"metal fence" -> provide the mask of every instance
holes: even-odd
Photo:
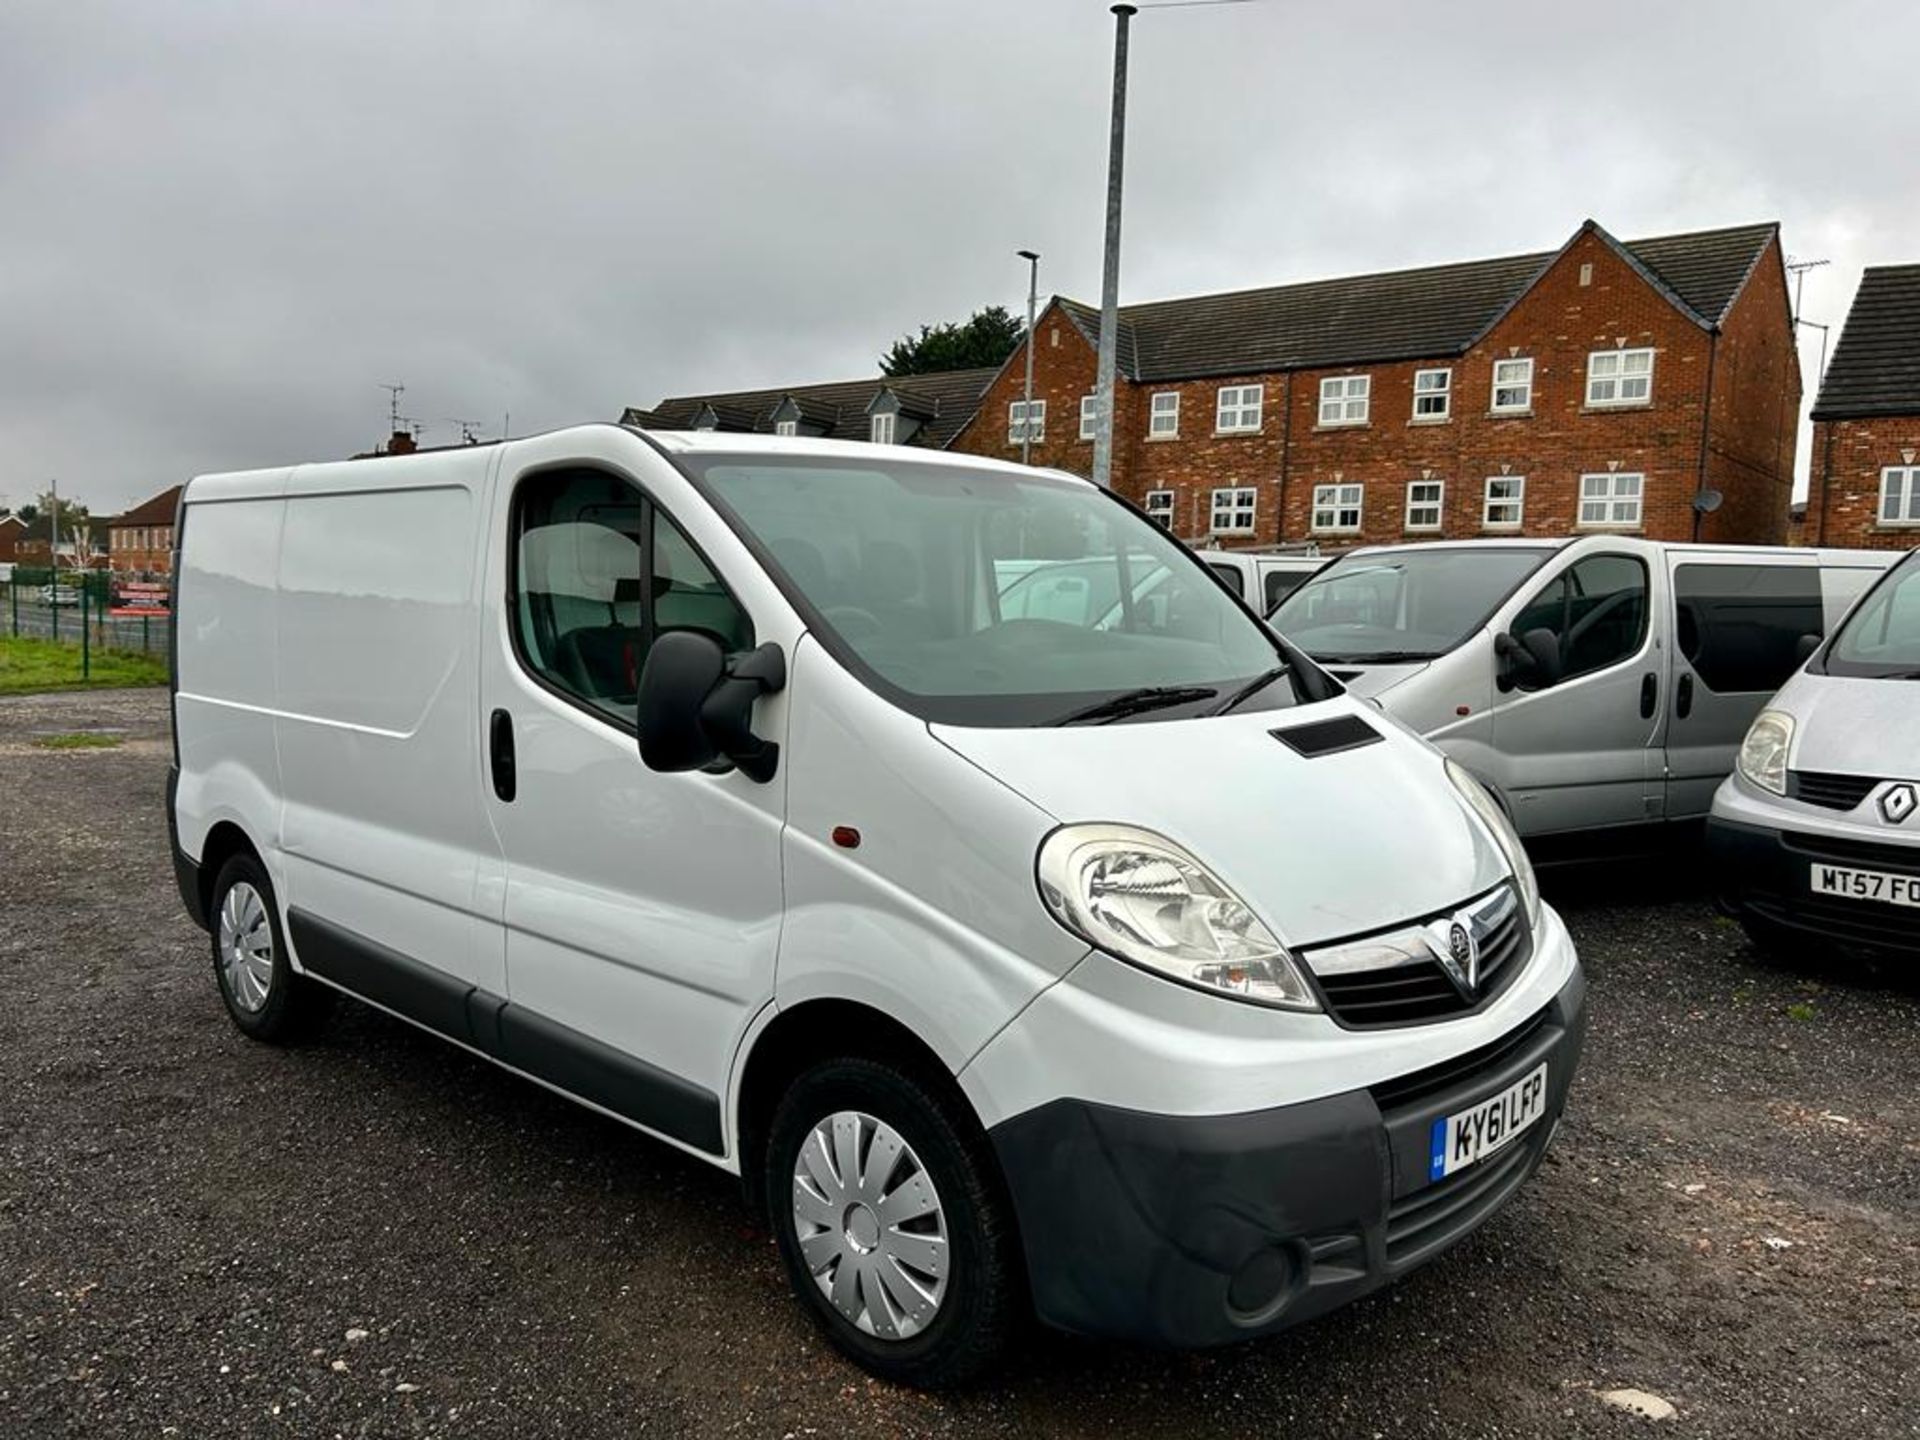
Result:
[[[74,648],[78,679],[91,678],[93,654],[113,652],[144,654],[164,659],[170,650],[172,617],[168,614],[115,613],[102,587],[91,584],[75,586],[23,583],[17,571],[13,583],[0,585],[0,631],[11,636],[49,640]]]

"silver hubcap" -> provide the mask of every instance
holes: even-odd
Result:
[[[910,1146],[890,1127],[863,1113],[843,1110],[821,1120],[807,1136],[794,1167],[793,1208],[799,1246],[814,1280],[840,1314],[864,1332],[886,1339],[907,1339],[923,1330],[936,1316],[948,1283],[950,1259],[943,1214],[935,1187]]]
[[[256,1014],[267,1001],[273,970],[273,944],[271,927],[262,897],[250,883],[241,880],[228,890],[219,915],[218,940],[222,969],[231,1001],[244,1012]]]

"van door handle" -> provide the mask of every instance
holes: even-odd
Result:
[[[1676,696],[1676,714],[1678,718],[1685,719],[1690,715],[1693,700],[1694,682],[1691,672],[1681,674],[1677,683]]]
[[[1650,718],[1654,715],[1657,704],[1657,676],[1649,671],[1643,678],[1640,693],[1640,713],[1643,718]]]
[[[496,709],[492,712],[490,726],[490,756],[492,784],[496,796],[503,802],[512,802],[517,792],[517,782],[513,727],[511,717],[505,709]]]

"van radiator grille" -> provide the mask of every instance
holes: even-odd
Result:
[[[1520,905],[1515,904],[1501,922],[1480,941],[1479,987],[1472,997],[1463,996],[1437,960],[1385,969],[1318,976],[1318,981],[1333,1018],[1350,1028],[1383,1028],[1446,1018],[1474,1011],[1499,994],[1524,967],[1533,942]]]
[[[1544,1143],[1548,1126],[1542,1122],[1494,1155],[1465,1171],[1405,1197],[1392,1205],[1387,1216],[1385,1243],[1388,1266],[1395,1269],[1451,1242],[1475,1227],[1510,1195],[1525,1177]]]
[[[1863,865],[1886,869],[1905,874],[1920,874],[1920,844],[1900,845],[1791,831],[1782,837],[1788,847],[1809,857],[1841,865]]]
[[[1788,772],[1787,797],[1804,803],[1839,811],[1849,811],[1860,805],[1880,782],[1879,778],[1841,774],[1800,771]]]
[[[1426,1068],[1377,1083],[1369,1087],[1369,1092],[1383,1113],[1400,1110],[1450,1090],[1474,1076],[1495,1073],[1531,1044],[1548,1019],[1548,1009],[1544,1008],[1506,1034],[1487,1044]]]

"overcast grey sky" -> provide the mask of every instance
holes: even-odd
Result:
[[[430,443],[457,439],[452,416],[523,431],[615,415],[671,392],[861,376],[898,333],[994,302],[1024,305],[1023,245],[1043,251],[1042,287],[1097,301],[1112,21],[1102,0],[530,3],[8,0],[0,11],[0,503],[21,504],[51,478],[104,514],[198,471],[346,455],[385,433],[385,381],[400,381]],[[1863,264],[1920,259],[1920,115],[1911,80],[1920,16],[1911,0],[1612,0],[1604,6],[1505,0],[1257,0],[1208,8],[1145,10],[1135,21],[1122,299],[1131,300],[1555,247],[1589,214],[1621,237],[1778,218],[1791,253],[1835,262],[1807,277],[1805,315],[1839,325]],[[1811,391],[1817,336],[1802,349]]]

